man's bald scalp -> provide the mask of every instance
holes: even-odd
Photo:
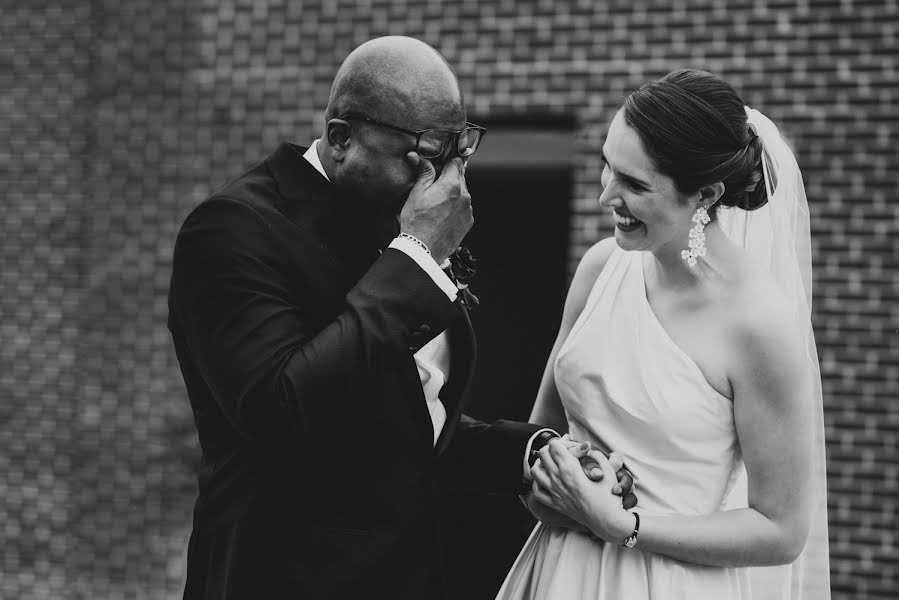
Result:
[[[463,106],[462,92],[456,75],[441,54],[431,46],[417,39],[401,36],[387,36],[365,42],[350,53],[339,69],[332,84],[326,116],[326,121],[349,112],[362,112],[372,117],[414,121],[425,118],[435,106],[447,106],[448,102],[462,110]]]

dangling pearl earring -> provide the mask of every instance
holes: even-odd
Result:
[[[689,250],[682,250],[682,259],[687,260],[689,267],[694,267],[697,262],[696,257],[706,257],[705,237],[704,230],[706,225],[711,221],[706,209],[703,205],[699,205],[692,217],[692,221],[694,225],[689,232]]]

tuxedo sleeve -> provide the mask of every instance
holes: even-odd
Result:
[[[534,424],[503,420],[499,420],[490,424],[481,422],[463,415],[452,441],[441,458],[454,487],[467,488],[485,492],[519,494],[524,477],[523,460],[534,434],[545,428]]]
[[[347,293],[342,311],[322,324],[319,310],[311,310],[318,288],[304,279],[304,273],[293,272],[286,255],[297,241],[280,239],[261,209],[237,200],[218,198],[205,202],[187,218],[175,244],[170,299],[170,326],[224,414],[244,437],[288,447],[315,431],[339,431],[347,419],[361,418],[360,404],[369,396],[363,390],[383,366],[410,354],[410,336],[424,324],[441,332],[455,315],[455,306],[411,258],[397,250],[388,249]]]

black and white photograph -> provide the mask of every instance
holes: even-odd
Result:
[[[746,1],[443,0],[37,0],[0,9],[0,185],[3,189],[0,324],[0,600],[885,600],[899,597],[899,9],[897,0]]]

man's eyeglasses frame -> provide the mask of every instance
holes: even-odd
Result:
[[[487,129],[474,123],[466,122],[466,127],[459,130],[435,129],[411,130],[378,120],[359,113],[350,112],[337,117],[342,120],[356,120],[366,122],[400,132],[415,137],[415,145],[416,151],[422,158],[433,159],[442,156],[446,151],[447,146],[451,141],[455,147],[455,154],[463,158],[468,158],[474,154],[486,133]],[[449,134],[444,140],[439,152],[432,154],[422,153],[420,146],[421,138],[426,134],[433,131]],[[462,134],[468,130],[477,131],[478,137],[470,152],[463,154],[459,149],[459,140]]]

